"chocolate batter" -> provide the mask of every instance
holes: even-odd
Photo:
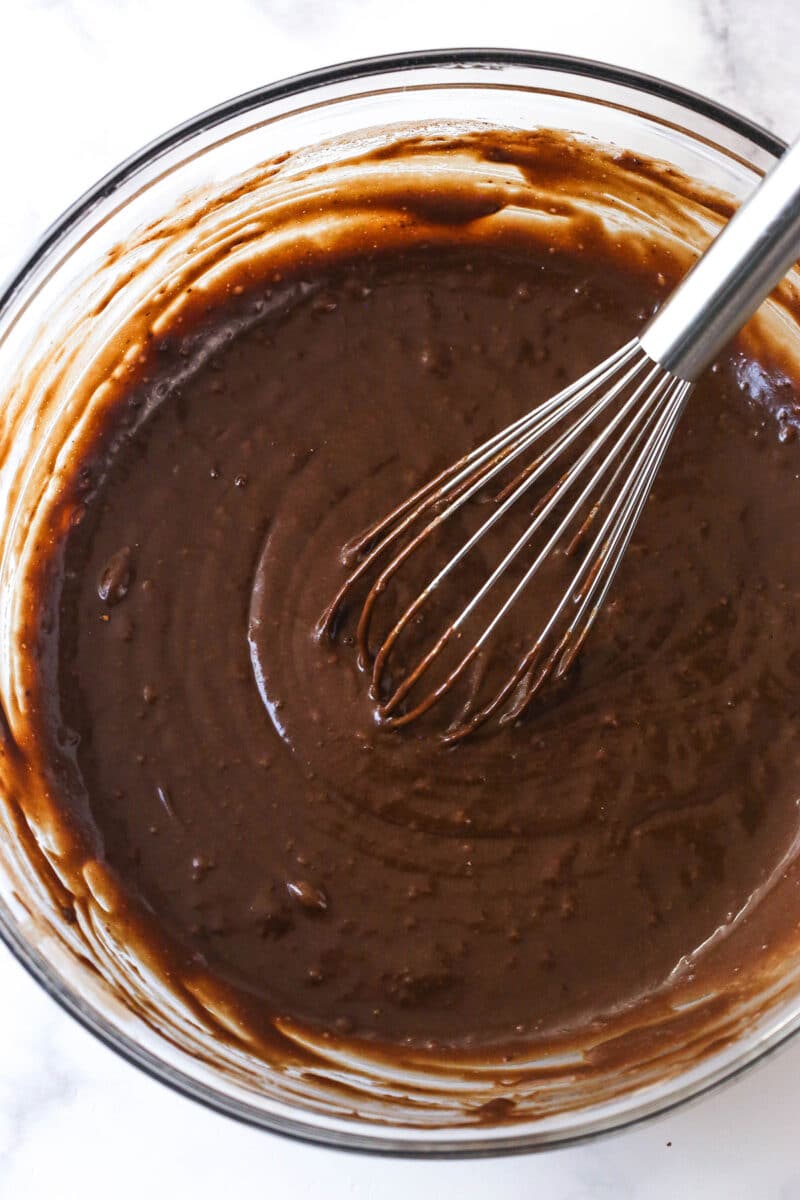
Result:
[[[701,381],[676,435],[607,606],[568,687],[548,689],[523,720],[444,749],[425,728],[381,729],[352,645],[353,612],[330,639],[316,636],[317,621],[343,581],[342,546],[429,476],[601,359],[641,328],[677,275],[670,259],[610,261],[587,239],[582,253],[529,239],[499,244],[482,235],[482,213],[443,194],[416,211],[443,232],[409,248],[371,243],[242,280],[226,297],[198,303],[178,328],[153,338],[144,366],[76,460],[73,519],[48,555],[41,587],[43,687],[53,698],[37,715],[64,818],[83,831],[129,895],[130,915],[176,964],[205,970],[239,997],[241,1020],[263,1032],[279,1017],[337,1038],[367,1039],[398,1056],[406,1046],[472,1054],[568,1034],[612,1019],[692,979],[732,979],[795,926],[791,897],[760,905],[775,876],[790,873],[798,829],[800,614],[798,388],[772,360],[737,345]],[[524,597],[517,620],[534,622],[533,599]]]

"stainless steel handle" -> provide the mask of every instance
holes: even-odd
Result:
[[[791,146],[735,214],[647,326],[639,339],[645,352],[668,371],[685,380],[694,382],[723,346],[736,333],[800,256],[800,139]]]

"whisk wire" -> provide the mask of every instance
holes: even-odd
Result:
[[[356,629],[359,663],[371,676],[370,691],[383,725],[398,728],[419,718],[452,690],[485,648],[497,628],[578,519],[580,523],[565,549],[565,557],[574,554],[604,512],[602,520],[570,583],[530,649],[491,699],[478,708],[470,704],[441,736],[446,743],[460,740],[510,701],[500,720],[514,720],[526,709],[547,678],[565,674],[583,644],[610,587],[691,386],[662,370],[634,339],[593,370],[497,434],[427,483],[347,546],[344,558],[357,561],[317,628],[333,637],[339,612],[360,580],[377,571],[366,593]],[[438,589],[491,530],[575,446],[574,460],[538,499],[523,530],[477,590],[419,660],[385,691],[389,663],[400,637]],[[369,643],[374,610],[398,571],[440,527],[517,460],[553,432],[551,443],[494,496],[492,511],[400,613],[373,654]],[[519,579],[450,672],[402,712],[404,702],[484,602],[550,517],[556,524]],[[591,437],[592,428],[611,406],[616,406],[605,424]],[[558,628],[573,607],[572,617],[559,635]],[[566,512],[556,513],[577,488]],[[588,471],[588,481],[577,487]]]
[[[415,549],[439,525],[467,502],[471,496],[550,428],[550,424],[544,425],[544,420],[556,411],[556,422],[582,403],[592,386],[599,386],[618,369],[631,361],[640,352],[636,339],[632,339],[606,360],[469,453],[445,469],[346,546],[342,557],[345,562],[359,560],[318,623],[318,634],[329,633],[339,611],[356,584],[385,553],[427,511],[461,488],[454,506],[443,512],[414,538],[408,549]],[[480,475],[481,467],[494,459],[489,475]],[[383,576],[370,590],[378,592]]]
[[[375,698],[379,696],[380,678],[388,655],[401,633],[433,593],[486,534],[581,435],[596,418],[643,370],[648,360],[641,358],[572,425],[559,436],[549,451],[518,476],[512,491],[504,489],[500,496],[504,498],[488,517],[422,590],[389,632],[374,660],[372,676],[372,691]],[[366,662],[369,657],[368,641],[369,625],[375,602],[395,573],[412,552],[476,493],[483,488],[505,467],[584,402],[594,384],[587,384],[570,396],[559,412],[553,413],[552,403],[547,403],[548,415],[521,436],[518,443],[510,447],[505,458],[480,475],[418,534],[416,538],[399,552],[382,571],[366,598],[357,634],[361,659]],[[554,503],[544,503],[540,511],[541,519],[523,536],[480,592],[448,629],[424,661],[426,667],[436,658],[496,580],[522,548],[531,534],[551,511]],[[412,686],[403,684],[400,691],[381,707],[381,716],[388,716]],[[605,379],[613,372],[602,372]]]
[[[629,486],[622,490],[587,553],[584,561],[542,633],[539,642],[544,642],[572,597],[580,604],[568,627],[537,680],[535,686],[529,687],[524,697],[504,716],[503,720],[514,720],[522,714],[551,673],[558,679],[567,672],[577,656],[598,614],[602,608],[645,504],[676,424],[680,417],[692,386],[685,381],[673,380],[667,404],[657,421],[656,426],[629,476]],[[582,575],[588,565],[592,566],[588,578],[583,580]]]
[[[608,440],[634,409],[639,406],[611,453],[606,458],[498,611],[485,627],[473,646],[433,695],[434,702],[450,690],[491,636],[497,626],[552,552],[623,446],[656,403],[668,382],[664,375],[646,401],[641,403],[642,396],[660,373],[660,369],[651,363],[651,369],[605,428],[582,453],[549,494],[549,499],[537,509],[533,519],[482,585],[429,651],[381,706],[380,713],[383,720],[391,719],[396,709],[489,593]],[[374,661],[372,687],[376,700],[380,695],[380,681],[388,656],[402,631],[428,598],[484,535],[585,430],[631,381],[643,366],[639,363],[629,371],[579,420],[559,439],[537,469],[528,476],[462,546],[405,611],[386,637]],[[432,706],[424,701],[409,712],[394,718],[394,725],[407,724]]]
[[[593,519],[610,490],[644,440],[648,439],[628,479],[636,479],[639,468],[645,469],[631,502],[622,514],[618,525],[612,534],[611,528],[631,489],[624,489],[607,515],[583,561],[537,640],[505,683],[488,703],[442,735],[443,742],[451,743],[461,740],[496,712],[514,691],[519,691],[518,697],[499,719],[503,725],[520,717],[552,674],[557,678],[565,674],[580,651],[597,614],[601,609],[631,537],[674,428],[682,412],[692,385],[676,379],[663,379],[662,384],[669,385],[664,403],[643,425],[618,465],[601,498],[593,507],[589,520]],[[581,605],[570,624],[542,665],[541,658],[548,637],[571,600]],[[608,457],[613,460],[618,449],[617,445]]]

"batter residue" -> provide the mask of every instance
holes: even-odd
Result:
[[[381,730],[345,628],[335,642],[315,637],[316,622],[342,581],[341,546],[429,476],[604,357],[640,329],[675,279],[675,264],[611,262],[587,239],[583,252],[482,238],[481,213],[429,201],[424,217],[463,234],[407,248],[370,245],[253,278],[152,341],[145,365],[74,467],[82,509],[53,550],[40,603],[59,632],[51,641],[58,702],[40,713],[40,735],[52,749],[64,817],[84,824],[130,897],[131,913],[147,912],[149,937],[233,987],[254,1026],[283,1016],[331,1036],[368,1039],[398,1054],[404,1045],[470,1052],[562,1034],[610,1019],[691,977],[732,978],[794,927],[796,913],[780,886],[746,908],[777,872],[790,874],[797,831],[800,590],[797,387],[772,363],[736,346],[702,379],[672,445],[607,606],[571,686],[546,693],[524,720],[444,750],[421,730]]]

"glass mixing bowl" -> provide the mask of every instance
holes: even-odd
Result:
[[[0,699],[10,729],[24,701],[15,691],[14,660],[21,653],[15,603],[31,467],[76,420],[68,375],[109,342],[125,296],[141,303],[169,260],[169,214],[209,196],[221,197],[223,215],[238,199],[225,182],[306,146],[297,160],[305,169],[333,161],[353,140],[372,145],[400,122],[405,130],[432,122],[464,127],[480,121],[507,127],[568,129],[675,165],[691,177],[742,199],[785,147],[780,141],[744,118],[679,88],[621,69],[566,57],[517,51],[457,50],[417,53],[352,63],[303,75],[251,92],[194,118],[134,155],[90,190],[45,235],[0,296],[0,389],[6,401],[0,423],[4,451],[0,471]],[[171,1087],[228,1115],[268,1129],[340,1147],[405,1154],[453,1155],[494,1153],[562,1144],[632,1123],[713,1087],[784,1041],[800,1027],[800,972],[795,961],[783,964],[768,993],[739,1010],[711,1054],[664,1063],[654,1052],[623,1080],[612,1069],[587,1086],[577,1071],[552,1084],[546,1059],[529,1067],[538,1100],[527,1117],[512,1124],[465,1121],[457,1091],[490,1098],[500,1065],[458,1082],[441,1070],[428,1076],[385,1071],[332,1053],[317,1072],[271,1068],[244,1049],[217,1042],[162,995],[161,1025],[155,1026],[136,1002],[136,986],[155,988],[98,921],[76,932],[40,883],[35,859],[55,852],[33,814],[6,792],[0,798],[0,934],[16,957],[63,1007],[114,1050]],[[26,364],[48,358],[67,365],[57,392],[47,392],[47,373],[28,373]],[[348,1104],[331,1104],[324,1087],[325,1074],[352,1087]],[[83,952],[86,938],[92,942],[94,963]],[[120,256],[118,246],[137,247]]]

